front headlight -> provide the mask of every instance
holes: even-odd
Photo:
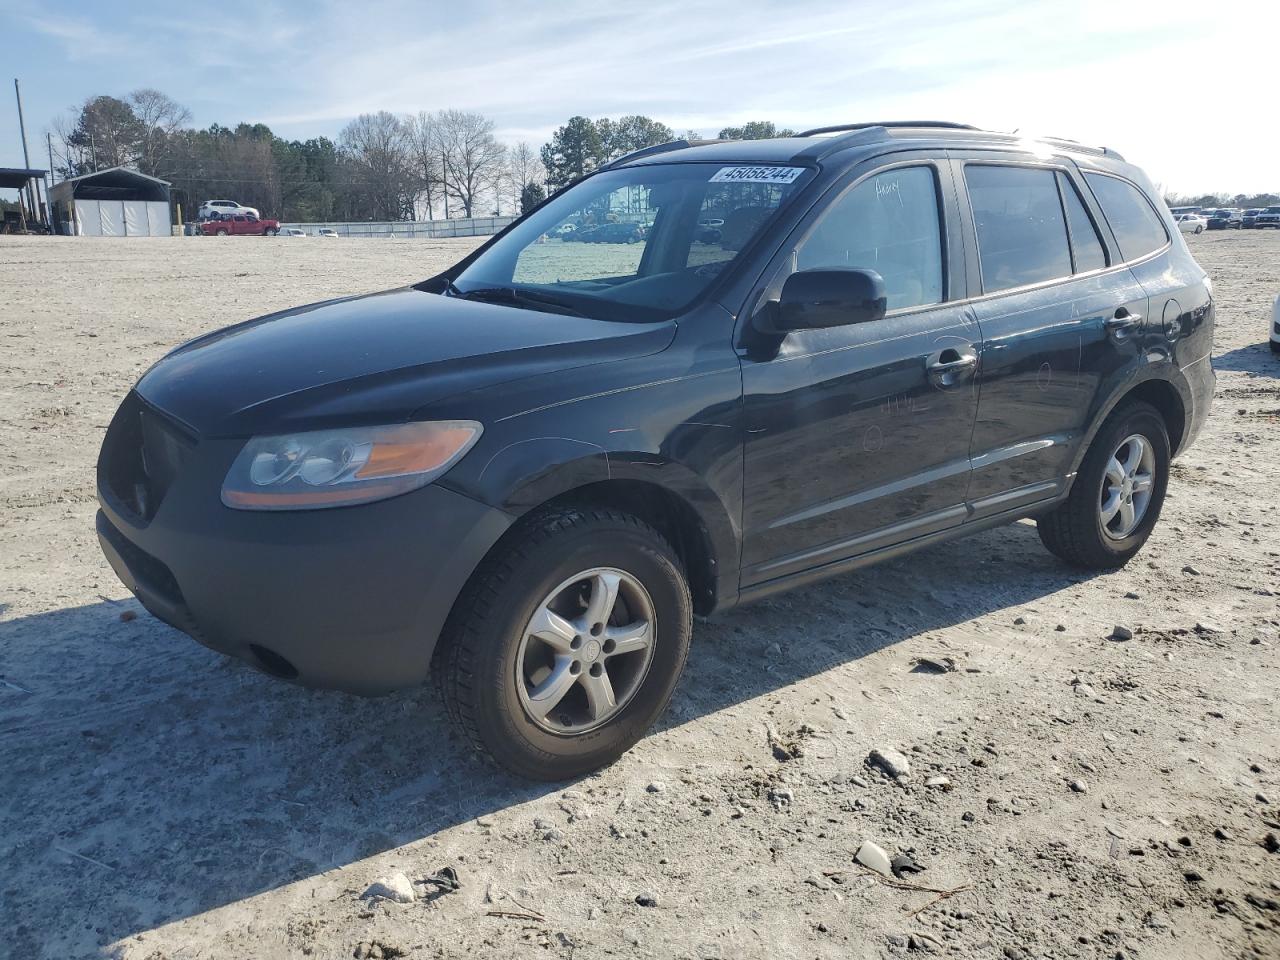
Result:
[[[229,470],[221,491],[222,502],[228,507],[245,510],[289,510],[326,508],[359,504],[394,496],[425,485],[442,475],[470,449],[481,435],[483,425],[472,421],[439,421],[368,427],[356,427],[251,438]]]

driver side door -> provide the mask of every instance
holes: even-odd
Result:
[[[853,267],[875,270],[885,279],[889,309],[880,320],[823,329],[790,331],[774,345],[747,349],[743,362],[745,436],[742,587],[752,587],[958,525],[964,521],[970,470],[969,447],[977,409],[976,369],[981,334],[969,307],[954,301],[964,297],[963,258],[950,167],[924,158],[855,176],[811,217],[759,301],[777,298],[783,281],[794,270]]]

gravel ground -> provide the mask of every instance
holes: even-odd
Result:
[[[1081,576],[1054,561],[1025,522],[808,588],[697,625],[687,676],[661,726],[610,769],[568,786],[517,783],[475,761],[450,731],[429,689],[372,701],[293,688],[206,650],[143,613],[101,559],[93,533],[93,464],[106,422],[132,381],[169,347],[195,334],[283,306],[422,278],[470,249],[470,241],[0,239],[0,955],[25,958],[361,957],[787,957],[1220,958],[1280,957],[1280,717],[1275,698],[1280,677],[1280,362],[1265,347],[1268,307],[1280,287],[1280,234],[1229,233],[1190,238],[1219,293],[1216,408],[1198,444],[1176,463],[1165,515],[1145,551],[1123,572]],[[866,840],[925,868],[890,882],[854,861]],[[894,781],[866,761],[872,749],[900,751],[911,773]],[[360,899],[381,876],[413,902]],[[460,890],[421,881],[446,865],[458,871]],[[952,658],[954,672],[931,672],[920,658]]]

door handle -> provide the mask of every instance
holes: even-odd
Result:
[[[1143,319],[1141,314],[1131,312],[1122,307],[1117,310],[1113,316],[1106,319],[1104,325],[1108,332],[1121,332],[1129,330],[1139,325]]]
[[[926,365],[928,371],[934,375],[943,375],[951,373],[957,373],[976,366],[977,360],[976,353],[965,351],[963,352],[955,348],[947,348],[930,357]]]

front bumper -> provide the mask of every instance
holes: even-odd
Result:
[[[213,649],[242,659],[270,673],[307,685],[372,695],[422,683],[446,617],[466,581],[513,519],[503,512],[434,484],[379,503],[319,511],[261,512],[231,510],[220,503],[221,482],[242,441],[203,440],[193,448],[149,519],[137,515],[100,478],[97,528],[102,549],[117,575],[151,613]]]

